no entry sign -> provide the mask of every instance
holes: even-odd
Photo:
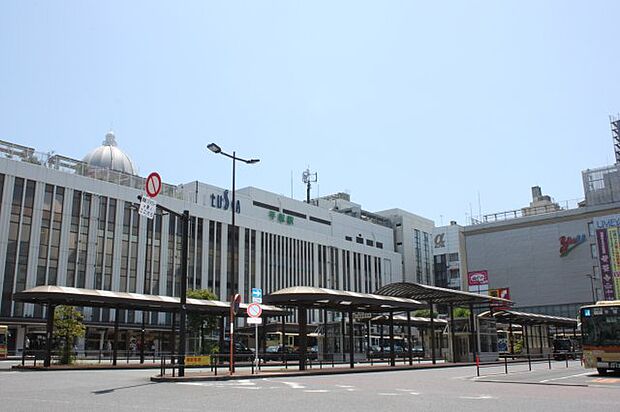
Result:
[[[153,172],[147,177],[145,187],[147,195],[151,198],[156,197],[160,192],[162,187],[162,183],[160,175],[156,172]]]

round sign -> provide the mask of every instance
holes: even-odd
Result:
[[[156,172],[153,172],[147,177],[145,187],[147,195],[152,198],[156,197],[160,192],[162,187],[162,183],[160,175]]]
[[[257,303],[253,303],[249,305],[248,306],[246,311],[249,317],[255,318],[260,317],[262,313],[262,309],[260,305]]]

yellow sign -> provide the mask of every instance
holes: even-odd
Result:
[[[185,356],[185,365],[188,366],[209,366],[211,363],[211,356],[209,355],[205,355],[201,356]]]

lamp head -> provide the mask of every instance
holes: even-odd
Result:
[[[221,149],[218,145],[214,143],[211,143],[207,145],[207,148],[211,151],[217,154],[217,153],[221,153]]]

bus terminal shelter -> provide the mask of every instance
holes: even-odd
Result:
[[[390,355],[390,364],[395,367],[394,332],[394,316],[396,312],[406,312],[410,318],[410,312],[425,307],[422,303],[412,299],[371,294],[302,286],[281,289],[263,297],[263,301],[272,305],[296,309],[299,328],[299,344],[300,353],[299,370],[306,370],[306,358],[308,349],[307,336],[307,311],[314,309],[326,310],[349,315],[349,336],[354,336],[353,326],[354,322],[353,313],[367,313],[379,315],[387,313],[389,317]],[[354,339],[349,339],[348,349],[351,368],[354,368]],[[409,362],[412,363],[413,355],[409,344]],[[408,331],[409,341],[411,338],[410,325]]]
[[[453,353],[451,358],[455,359],[454,319],[454,307],[465,307],[469,309],[469,346],[472,350],[472,361],[480,351],[478,343],[474,311],[486,309],[490,311],[498,307],[510,307],[514,303],[510,300],[468,292],[409,282],[398,282],[386,285],[377,290],[375,294],[380,295],[412,299],[425,302],[425,307],[430,310],[430,330],[435,330],[435,312],[434,305],[440,304],[448,306],[449,310],[450,333],[449,337]],[[432,362],[436,364],[436,346],[434,333],[431,333],[431,352]]]
[[[98,290],[53,286],[38,286],[34,288],[18,292],[13,295],[13,300],[20,302],[44,305],[47,307],[46,336],[46,346],[44,358],[44,366],[49,367],[51,362],[54,310],[56,306],[61,305],[80,307],[104,308],[115,309],[113,356],[113,365],[117,365],[117,357],[119,322],[120,310],[136,310],[167,313],[172,313],[172,346],[171,351],[174,355],[175,314],[180,311],[180,299],[176,297]],[[214,315],[220,317],[220,342],[224,339],[223,320],[225,316],[229,316],[231,302],[187,298],[186,308],[188,312],[193,312]],[[272,306],[262,304],[263,316],[269,317],[286,315],[288,311]],[[241,303],[238,316],[242,317],[246,316],[247,305]],[[146,326],[143,319],[142,331]],[[144,348],[144,341],[140,347]],[[180,363],[184,361],[180,358]]]

